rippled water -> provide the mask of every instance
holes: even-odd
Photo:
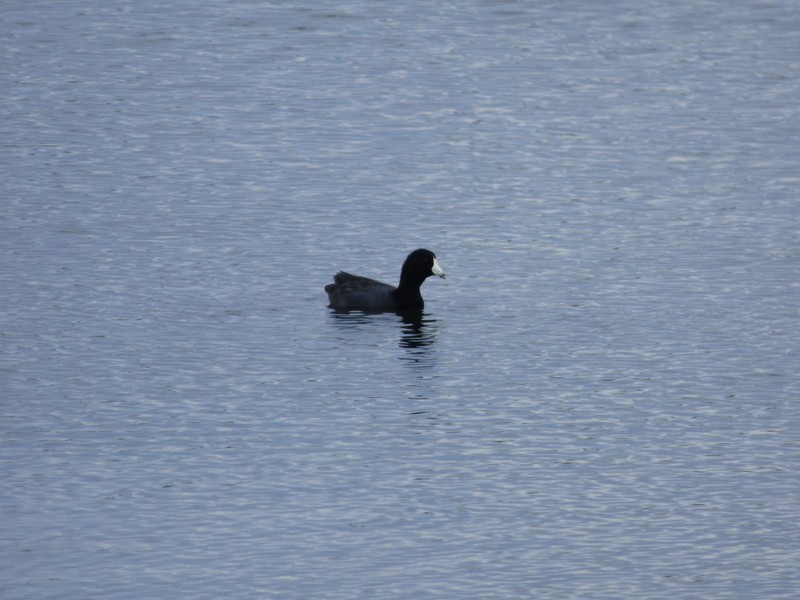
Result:
[[[0,18],[3,59],[1,220],[2,370],[0,593],[5,598],[793,598],[800,583],[800,510],[798,502],[798,246],[800,11],[794,2],[535,2],[387,3],[179,2],[6,2]],[[406,252],[421,245],[435,250],[449,278],[425,283],[426,309],[418,318],[330,311],[322,288],[340,268],[393,282]]]

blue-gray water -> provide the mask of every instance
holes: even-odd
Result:
[[[798,330],[800,143],[800,7],[793,0],[756,1],[466,2],[10,1],[0,12],[2,192],[0,222],[1,349],[0,594],[4,599],[86,598],[564,599],[793,598],[800,586],[800,523]],[[418,323],[392,315],[336,314],[327,309],[323,287],[340,268],[394,283],[406,252],[421,245],[435,250],[449,278],[425,283],[426,313]]]

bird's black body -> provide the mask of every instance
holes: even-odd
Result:
[[[332,308],[343,310],[387,311],[396,310],[419,309],[425,305],[419,288],[428,276],[435,275],[444,277],[444,273],[440,267],[434,253],[424,249],[419,249],[409,254],[402,267],[399,285],[394,286],[371,279],[341,271],[334,276],[334,282],[325,287]]]

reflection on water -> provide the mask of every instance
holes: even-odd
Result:
[[[415,366],[422,366],[429,367],[433,365],[433,345],[438,335],[437,320],[421,309],[393,312],[371,312],[330,309],[334,325],[344,331],[365,331],[373,325],[391,322],[393,326],[399,316],[400,330],[399,347],[408,351],[400,358]]]
[[[432,367],[435,354],[432,347],[438,334],[438,328],[436,324],[436,320],[425,314],[423,310],[416,310],[399,313],[403,323],[400,343],[400,347],[407,349],[407,355],[401,358],[410,362],[415,366]]]
[[[333,319],[335,325],[344,329],[350,329],[359,328],[372,322],[372,316],[379,313],[371,313],[360,311],[354,311],[331,308],[330,313]]]

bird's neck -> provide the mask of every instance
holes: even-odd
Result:
[[[394,290],[393,295],[398,308],[410,308],[417,307],[421,308],[424,305],[420,290],[419,284],[410,285],[401,280],[400,285]]]

